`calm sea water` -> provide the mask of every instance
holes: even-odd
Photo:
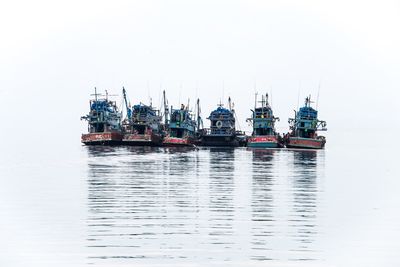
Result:
[[[387,149],[379,146],[361,146],[356,149],[345,149],[345,143],[341,147],[331,146],[328,140],[327,149],[320,151],[204,148],[192,149],[121,147],[86,147],[78,145],[67,148],[47,148],[35,154],[20,150],[9,156],[2,156],[1,179],[0,266],[400,266],[400,204],[397,157],[388,156]]]

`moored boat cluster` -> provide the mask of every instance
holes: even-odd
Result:
[[[81,140],[84,145],[125,145],[148,146],[213,146],[234,147],[245,146],[255,148],[303,148],[320,149],[324,148],[326,141],[325,136],[318,136],[317,131],[326,131],[326,122],[318,119],[318,111],[312,107],[310,97],[306,98],[304,106],[295,112],[295,117],[288,120],[290,131],[286,134],[282,135],[276,132],[274,123],[280,119],[274,115],[268,100],[268,94],[260,96],[262,101],[258,101],[256,93],[255,106],[251,117],[246,120],[254,126],[251,136],[246,136],[245,133],[236,129],[236,116],[230,97],[227,109],[221,104],[206,117],[210,122],[210,128],[204,128],[200,110],[200,102],[198,98],[193,113],[189,108],[189,102],[187,105],[181,104],[180,108],[169,107],[165,92],[163,92],[163,108],[157,109],[152,106],[139,103],[132,106],[128,101],[125,88],[122,89],[126,112],[119,111],[115,101],[110,101],[107,92],[105,96],[100,95],[95,88],[94,99],[90,100],[90,113],[80,118],[88,121],[88,133],[82,134]]]

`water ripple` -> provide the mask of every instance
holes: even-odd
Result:
[[[324,151],[258,150],[240,149],[182,149],[87,147],[88,155],[88,199],[87,234],[88,264],[109,264],[114,265],[137,264],[150,265],[161,261],[166,264],[183,263],[230,262],[245,266],[251,262],[270,261],[318,261],[320,252],[316,248],[315,241],[320,234],[319,209],[323,193],[319,184],[320,176],[319,165],[324,164]]]

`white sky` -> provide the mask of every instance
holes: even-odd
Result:
[[[88,101],[95,85],[100,90],[108,89],[112,93],[121,95],[122,85],[126,88],[132,104],[139,101],[147,102],[151,94],[156,105],[159,101],[161,89],[166,89],[170,104],[177,106],[189,97],[195,102],[196,95],[200,97],[204,119],[222,98],[230,95],[235,103],[240,126],[249,130],[245,122],[253,105],[255,84],[259,93],[272,92],[274,114],[282,119],[277,125],[280,132],[288,130],[287,120],[297,106],[299,87],[301,100],[310,93],[316,98],[319,83],[321,86],[319,103],[320,119],[327,119],[329,132],[326,152],[339,153],[357,164],[348,166],[351,175],[359,168],[374,167],[367,180],[376,174],[379,196],[395,194],[395,170],[392,166],[398,150],[392,148],[395,137],[383,138],[392,131],[395,135],[400,129],[399,109],[400,82],[400,1],[288,1],[234,0],[166,1],[83,1],[6,1],[0,0],[0,100],[2,104],[0,135],[2,142],[0,162],[13,162],[6,180],[4,199],[8,196],[26,201],[31,200],[29,194],[39,197],[47,182],[18,178],[32,171],[33,177],[40,178],[40,169],[59,168],[55,162],[47,162],[49,158],[62,160],[75,157],[80,147],[80,134],[86,130],[86,124],[78,118],[88,112]],[[374,136],[375,146],[385,145],[392,153],[353,152],[348,155],[339,150],[357,140],[346,137],[348,132],[361,132],[365,129],[373,129],[380,136]],[[11,255],[29,246],[25,236],[35,235],[29,220],[6,224],[18,217],[10,216],[1,220],[7,225],[2,234],[5,240],[9,239],[22,246],[17,248],[2,248]],[[335,179],[329,181],[349,193],[350,201],[358,194],[366,194],[360,181],[365,177],[360,176],[349,186]],[[375,161],[361,162],[349,156],[357,153],[388,158],[386,166],[374,166]],[[80,175],[76,168],[60,173],[62,179],[51,179],[52,183],[75,183],[77,179],[69,179],[68,175]],[[375,232],[378,242],[385,243],[380,233],[387,230],[384,222],[380,231]],[[331,199],[342,201],[342,206],[355,204],[336,195]],[[51,205],[68,205],[67,201],[47,202]],[[373,144],[368,137],[360,140],[368,145]],[[326,162],[331,171],[336,162]],[[32,253],[33,262],[42,254]],[[20,186],[29,193],[20,195]],[[378,201],[373,190],[371,201]],[[394,206],[387,205],[386,210],[395,210]],[[42,249],[32,246],[29,251]],[[62,192],[67,196],[72,199],[69,192]],[[395,212],[383,215],[397,216]],[[77,188],[87,190],[78,183]],[[40,168],[28,168],[37,164]],[[25,235],[21,228],[29,230]],[[358,258],[349,255],[353,261]],[[60,155],[70,153],[70,157]],[[333,146],[340,142],[342,146]]]
[[[339,132],[343,129],[361,129],[366,122],[381,120],[386,132],[395,120],[399,123],[397,106],[400,66],[400,3],[396,1],[204,1],[2,1],[0,11],[0,97],[7,112],[1,114],[8,125],[28,114],[36,114],[32,126],[39,121],[44,126],[38,130],[48,131],[46,124],[55,126],[79,140],[80,132],[86,129],[85,123],[79,121],[79,117],[87,112],[89,95],[95,86],[100,90],[108,89],[112,93],[121,95],[121,89],[124,85],[132,102],[147,102],[151,95],[155,104],[159,103],[161,89],[166,89],[170,104],[179,105],[179,97],[183,103],[189,97],[195,102],[196,95],[200,97],[204,119],[222,98],[230,95],[235,103],[240,126],[249,129],[244,120],[250,115],[249,109],[253,107],[254,86],[259,93],[272,92],[275,115],[281,117],[278,130],[287,132],[287,119],[296,107],[300,87],[300,102],[310,92],[315,100],[320,82],[321,86],[319,104],[320,118],[327,120],[329,132]],[[11,127],[21,130],[28,125],[17,124]]]

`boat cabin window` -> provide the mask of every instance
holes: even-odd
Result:
[[[265,129],[267,128],[256,128],[255,130],[255,134],[258,135],[273,135],[272,129],[271,128]]]
[[[183,112],[179,111],[175,111],[172,115],[171,117],[171,121],[174,122],[183,122],[185,120],[186,114]]]
[[[299,136],[303,138],[313,138],[315,133],[315,131],[313,130],[299,130]]]
[[[96,124],[96,126],[94,128],[94,132],[104,132],[104,124]]]
[[[210,122],[212,127],[223,128],[227,128],[232,127],[232,125],[231,121],[214,120]]]
[[[184,130],[182,129],[171,129],[170,134],[171,137],[182,138],[184,134]]]
[[[134,130],[137,131],[137,134],[145,134],[146,126],[142,125],[135,125]]]

